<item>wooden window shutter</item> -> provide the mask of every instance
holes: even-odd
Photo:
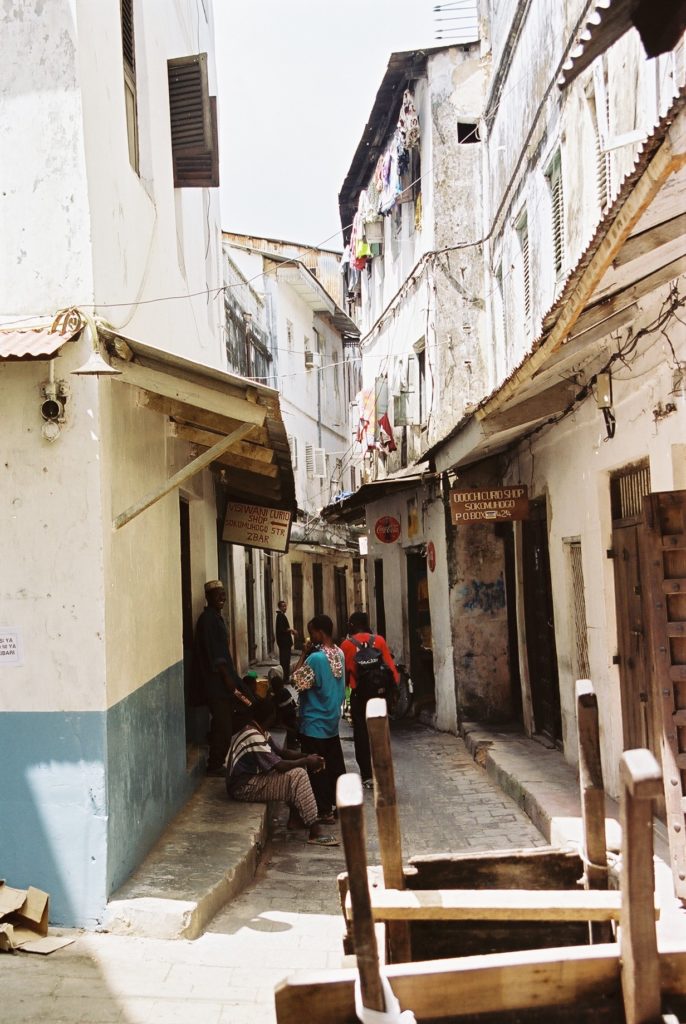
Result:
[[[525,320],[529,323],[531,312],[531,291],[530,268],[528,221],[524,218],[519,222],[518,231],[522,260],[522,280],[523,292],[524,314]]]
[[[553,239],[554,265],[556,274],[560,274],[563,268],[565,247],[564,242],[565,227],[564,220],[564,197],[561,167],[559,160],[551,178],[552,199],[553,207]]]
[[[217,187],[219,182],[216,98],[209,95],[206,53],[168,60],[168,77],[172,154],[175,188],[204,187]]]
[[[120,0],[122,43],[123,58],[128,70],[131,75],[135,80],[135,55],[134,32],[133,0]]]

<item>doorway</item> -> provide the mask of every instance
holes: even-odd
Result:
[[[385,638],[386,634],[386,622],[384,596],[384,566],[383,559],[375,559],[374,564],[374,582],[375,612],[376,632]]]
[[[650,469],[646,462],[616,472],[610,479],[610,494],[612,518],[612,554],[614,575],[617,630],[617,661],[619,670],[624,750],[647,746],[659,757],[656,738],[651,727],[651,701],[645,614],[643,604],[640,559],[640,545],[643,497],[650,492]]]
[[[301,646],[305,640],[303,614],[303,580],[302,563],[295,562],[291,564],[291,583],[293,627],[296,631],[295,643]]]
[[[248,659],[249,663],[255,662],[256,654],[255,601],[255,592],[254,553],[253,549],[245,549],[245,577],[247,630],[248,648]]]
[[[562,728],[550,567],[547,519],[547,504],[544,498],[530,503],[529,519],[523,521],[522,535],[524,590],[524,609],[527,645],[527,654],[535,730],[559,744],[562,740]]]
[[[428,587],[427,561],[425,555],[420,551],[406,551],[407,563],[408,624],[409,632],[410,664],[410,674],[414,684],[415,700],[417,707],[429,707],[435,704],[435,680],[433,666],[433,644]]]
[[[347,628],[349,616],[348,609],[346,566],[334,567],[334,582],[335,600],[336,618],[339,642],[347,635]]]
[[[264,558],[263,580],[266,627],[267,646],[267,650],[271,653],[274,648],[275,640],[275,623],[273,599],[273,583],[272,560],[270,555],[266,554]]]
[[[323,565],[319,562],[312,563],[313,581],[314,615],[321,615],[324,611],[323,580]]]

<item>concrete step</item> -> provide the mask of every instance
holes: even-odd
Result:
[[[159,939],[196,939],[221,907],[241,892],[253,879],[267,836],[267,805],[236,802],[228,799],[223,778],[206,778],[185,807],[171,823],[144,861],[131,877],[113,896],[106,909],[104,929],[110,932]]]

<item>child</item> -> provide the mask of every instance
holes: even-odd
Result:
[[[292,686],[283,682],[283,670],[280,665],[269,669],[268,678],[274,698],[274,703],[277,715],[277,721],[286,731],[286,748],[291,749],[299,749],[298,730],[298,700],[297,693]]]

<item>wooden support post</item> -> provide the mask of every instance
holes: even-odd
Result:
[[[401,838],[386,700],[382,699],[372,699],[367,703],[366,718],[373,770],[375,807],[384,884],[389,889],[405,890],[405,876],[403,868]],[[408,962],[412,959],[411,952],[409,923],[404,922],[393,922],[388,928],[389,962]]]
[[[584,885],[588,889],[607,889],[608,881],[605,817],[605,796],[600,749],[600,742],[597,698],[591,680],[577,680],[576,686],[579,766],[579,773],[583,826]],[[602,943],[612,941],[612,929],[608,922],[589,923],[590,942]]]
[[[605,795],[601,760],[597,698],[590,680],[577,680],[576,685],[580,784],[585,846],[586,872],[588,888],[607,889],[607,863],[605,817]]]
[[[190,462],[182,469],[116,517],[113,523],[114,529],[119,529],[188,479],[207,467],[226,451],[249,434],[253,429],[254,424],[244,423],[222,439],[212,447]]]
[[[653,802],[662,792],[661,772],[655,759],[648,750],[637,749],[625,752],[620,760],[622,846],[621,895],[621,978],[626,1024],[652,1024],[659,1019],[661,1008],[661,984],[654,915],[653,812]]]
[[[371,1010],[385,1011],[385,1004],[379,969],[379,958],[368,881],[366,850],[366,834],[364,818],[363,791],[360,777],[355,774],[347,774],[340,777],[337,784],[337,806],[348,874],[349,892],[352,906],[354,942],[363,1004]]]

